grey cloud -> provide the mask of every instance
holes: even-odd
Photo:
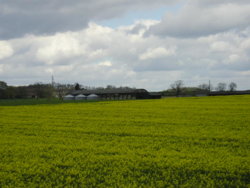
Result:
[[[207,2],[200,1],[200,5],[191,0],[188,4],[183,7],[178,14],[167,14],[159,24],[152,26],[146,34],[146,36],[151,35],[156,35],[164,37],[167,36],[180,37],[184,38],[189,37],[197,37],[209,35],[227,31],[230,30],[240,30],[249,26],[250,26],[250,2],[242,1],[237,2],[233,1],[223,1],[219,3],[217,1],[215,2],[205,1]],[[206,4],[211,5],[206,7]]]
[[[216,0],[191,0],[190,3],[193,4],[203,7],[214,6],[216,5],[217,6],[221,4],[225,4],[234,3],[236,2],[235,0],[218,0],[220,1]],[[248,4],[249,4],[249,0],[237,0],[237,3],[238,4],[243,4],[241,5]]]
[[[51,34],[56,32],[73,31],[83,29],[87,25],[89,21],[102,20],[108,19],[120,16],[129,10],[134,10],[144,8],[149,8],[153,6],[159,6],[177,2],[173,0],[157,0],[153,1],[149,0],[101,0],[76,0],[72,1],[68,0],[28,0],[0,0],[0,39],[7,39],[20,37],[27,34]]]
[[[130,30],[130,33],[133,34],[140,34],[138,33],[142,30],[144,30],[148,28],[144,25],[142,24],[138,24],[134,26],[132,30]]]

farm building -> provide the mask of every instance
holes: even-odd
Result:
[[[99,98],[99,96],[95,94],[91,94],[87,96],[87,100],[98,100]]]
[[[75,90],[70,93],[70,95],[75,96],[84,95],[89,100],[95,100],[99,99],[104,100],[117,100],[136,99],[157,99],[161,98],[161,95],[156,93],[149,93],[147,90],[143,89],[123,89],[116,88],[112,89],[106,89],[86,90]]]
[[[74,95],[69,94],[63,97],[65,98],[62,99],[67,100],[74,100],[75,99]]]
[[[75,96],[75,100],[84,100],[88,98],[84,95],[82,94],[78,94],[80,95]]]

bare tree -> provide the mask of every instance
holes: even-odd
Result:
[[[172,85],[171,83],[171,87],[170,85],[171,89],[175,91],[177,97],[178,96],[179,96],[181,92],[182,88],[183,90],[184,82],[182,80],[179,80],[175,81]]]
[[[237,86],[237,84],[233,82],[231,82],[228,87],[229,87],[229,91],[231,91],[231,92],[236,90]]]
[[[64,95],[65,95],[69,92],[74,90],[75,88],[75,86],[70,84],[64,84],[56,83],[55,86],[55,90],[57,94],[57,97],[60,99],[62,99]]]
[[[107,89],[116,89],[116,86],[111,85],[107,85],[106,88]]]
[[[218,83],[217,87],[216,88],[217,91],[225,91],[227,87],[227,84],[225,83]]]
[[[199,89],[209,91],[210,89],[210,85],[205,83],[204,84],[200,84],[198,87]]]

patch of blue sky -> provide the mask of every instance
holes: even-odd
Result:
[[[119,17],[111,19],[98,22],[98,24],[100,24],[104,26],[107,26],[112,28],[116,28],[120,26],[130,25],[132,24],[137,20],[161,20],[163,16],[167,13],[177,13],[183,6],[183,4],[174,4],[176,5],[168,6],[163,6],[158,8],[152,9],[143,10],[129,11],[125,14]]]

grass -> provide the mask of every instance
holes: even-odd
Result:
[[[16,106],[11,102],[0,103],[0,187],[250,187],[250,95],[244,96],[208,97],[175,98],[156,100],[110,101],[86,103],[41,103],[36,106],[34,101],[22,105],[22,101]]]

